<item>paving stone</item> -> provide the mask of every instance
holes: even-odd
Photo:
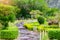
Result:
[[[19,35],[17,39],[15,40],[39,40],[39,36],[38,32],[36,32],[30,31],[26,29],[23,27],[23,23],[19,24],[21,23],[17,24],[19,29]]]

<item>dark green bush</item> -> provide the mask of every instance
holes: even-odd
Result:
[[[3,26],[3,30],[4,29],[8,26],[8,22],[10,21],[13,22],[16,18],[16,14],[19,9],[16,7],[8,5],[0,4],[0,22]]]
[[[50,29],[52,30],[48,30],[48,35],[49,39],[58,39],[59,40],[60,38],[60,29]]]
[[[0,30],[0,39],[13,39],[17,38],[18,34],[18,28],[15,26],[11,27],[8,27],[8,30]]]
[[[44,24],[45,20],[45,18],[41,16],[37,18],[37,19],[40,24]]]

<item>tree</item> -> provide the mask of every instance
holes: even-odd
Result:
[[[20,9],[21,7],[21,11],[22,12],[18,13],[17,17],[18,16],[17,18],[20,17],[30,18],[32,16],[29,14],[31,10],[40,10],[41,11],[42,10],[42,6],[48,4],[44,1],[46,0],[14,0],[15,4],[15,6],[19,7]]]

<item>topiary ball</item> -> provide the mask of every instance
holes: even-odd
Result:
[[[37,19],[40,24],[44,24],[45,21],[44,17],[41,16],[37,18]]]

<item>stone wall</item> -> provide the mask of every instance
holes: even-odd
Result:
[[[60,0],[46,0],[47,4],[48,2],[49,7],[56,7],[60,8]]]

